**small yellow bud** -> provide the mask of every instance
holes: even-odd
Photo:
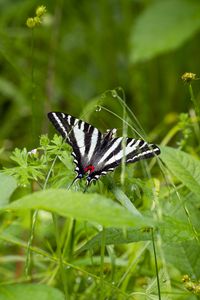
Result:
[[[41,24],[41,19],[37,16],[36,16],[33,18],[36,26],[37,26]]]
[[[186,282],[185,284],[185,288],[189,291],[190,291],[194,292],[195,290],[195,284],[194,283],[190,281],[191,282]]]
[[[190,280],[189,276],[186,274],[187,275],[183,275],[182,280],[184,282],[189,282]]]
[[[36,16],[39,17],[40,17],[46,13],[47,11],[45,6],[42,5],[40,6],[36,9]]]
[[[196,80],[196,74],[189,72],[185,72],[181,77],[181,78],[183,81],[188,83],[192,81],[192,80]]]
[[[35,25],[35,21],[34,18],[28,18],[26,22],[27,27],[32,28],[34,28],[36,24]]]

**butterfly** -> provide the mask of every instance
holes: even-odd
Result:
[[[76,166],[75,170],[77,174],[73,182],[86,176],[86,182],[88,186],[93,181],[98,180],[102,175],[106,175],[107,173],[112,171],[121,164],[122,159],[125,155],[125,163],[133,163],[139,160],[153,157],[160,154],[160,150],[158,146],[154,144],[149,144],[143,140],[125,137],[125,147],[122,145],[123,137],[114,137],[116,129],[109,130],[105,133],[101,133],[98,129],[87,123],[68,114],[60,112],[49,112],[48,117],[54,126],[64,139],[73,149],[72,155],[74,158],[74,162]]]

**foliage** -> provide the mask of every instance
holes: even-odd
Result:
[[[76,1],[50,1],[42,3],[35,1],[3,1],[0,5],[1,66],[0,85],[1,100],[0,157],[0,211],[1,215],[0,236],[1,241],[0,252],[0,299],[83,299],[160,299],[198,299],[200,274],[199,244],[200,146],[200,117],[198,81],[200,64],[198,60],[199,38],[199,0],[129,1],[81,1],[78,6]],[[160,144],[161,156],[119,168],[85,190],[84,180],[71,186],[74,176],[74,165],[70,154],[71,148],[56,133],[52,139],[45,113],[52,110],[60,110],[78,116],[104,131],[108,128],[118,128],[118,134],[142,138]]]
[[[133,46],[132,57],[133,62],[136,62],[146,60],[164,52],[180,47],[184,42],[198,31],[200,27],[200,12],[199,14],[200,5],[197,1],[177,0],[175,1],[169,0],[167,1],[156,1],[143,12],[133,28],[132,41]]]

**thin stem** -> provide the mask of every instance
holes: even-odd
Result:
[[[142,249],[139,252],[136,257],[134,257],[132,261],[129,265],[125,272],[119,281],[117,285],[118,289],[120,287],[125,280],[128,275],[129,274],[130,274],[133,268],[142,256],[143,254],[146,250],[150,243],[149,241],[147,242],[146,242]]]
[[[162,145],[164,146],[168,144],[169,142],[180,130],[179,126],[175,125],[167,134],[162,141],[161,144]]]
[[[193,89],[191,83],[189,85],[189,90],[191,101],[193,102],[194,108],[196,114],[197,120],[196,125],[194,122],[194,129],[196,133],[199,144],[200,144],[200,128],[199,124],[200,118],[200,111],[197,100],[196,99],[194,95]]]
[[[27,252],[25,266],[25,274],[28,278],[30,276],[31,266],[31,249],[33,241],[34,235],[37,219],[38,214],[38,210],[33,211],[35,212],[31,212],[31,231],[27,246]]]
[[[140,138],[144,139],[142,135],[128,122],[125,120],[124,123],[130,128],[131,128],[132,131],[137,134]],[[112,111],[101,105],[101,109],[102,109],[108,112],[116,117],[122,121],[123,121],[123,118],[121,117],[117,114]]]
[[[120,87],[119,87],[114,90],[109,90],[104,93],[104,94],[108,94],[111,93],[111,95],[117,99],[122,106],[125,106],[126,110],[127,111],[128,111],[134,120],[135,122],[134,126],[135,124],[136,129],[133,128],[129,125],[135,133],[136,132],[142,139],[142,135],[143,135],[143,139],[146,139],[146,134],[140,123],[132,111],[129,107],[124,100],[122,100],[125,99],[125,95],[124,90]],[[116,90],[120,91],[121,91],[123,95],[123,99],[120,97]],[[140,131],[143,134],[139,134]]]
[[[121,185],[124,186],[125,178],[126,159],[126,140],[127,134],[126,117],[126,108],[124,104],[123,107],[123,136],[122,145],[123,155],[121,165],[122,166],[120,179],[121,181]],[[123,92],[124,102],[122,103],[125,103],[125,96]]]
[[[67,300],[69,296],[67,285],[66,275],[65,273],[63,261],[61,246],[60,240],[58,227],[58,223],[57,216],[53,213],[52,212],[53,224],[54,222],[55,233],[57,248],[57,252],[59,260],[59,265],[61,276],[61,278],[65,295],[65,299]]]
[[[158,292],[158,296],[159,300],[161,300],[161,296],[160,285],[159,276],[158,269],[157,258],[155,245],[154,236],[154,230],[155,229],[151,228],[152,241],[153,247],[154,257],[156,272],[157,284]]]
[[[31,100],[32,120],[32,126],[31,130],[32,142],[32,147],[35,147],[36,133],[35,111],[35,92],[34,73],[34,30],[32,27],[31,32]],[[37,222],[38,210],[37,210],[31,213],[31,233],[28,242],[27,253],[25,267],[25,272],[26,276],[29,276],[30,275],[31,263],[31,252],[30,250],[32,245],[36,223]]]
[[[34,30],[32,27],[31,32],[31,101],[32,119],[32,129],[31,133],[32,139],[32,147],[34,148],[36,144],[37,133],[36,130],[36,123],[35,100],[36,100],[35,93],[35,84],[34,67],[35,63],[34,54]]]
[[[105,247],[105,230],[104,227],[102,231],[101,244],[101,257],[100,274],[100,288],[101,286],[100,295],[100,300],[103,300],[104,298],[104,277],[103,279],[104,275],[104,263]]]
[[[76,270],[82,274],[82,273],[87,276],[92,278],[96,281],[98,281],[100,280],[99,276],[98,276],[93,273],[89,272],[81,267],[74,264],[68,262],[64,260],[63,263],[63,265],[69,268],[74,268],[72,269]],[[36,247],[31,246],[31,251],[42,256],[43,257],[47,259],[51,262],[56,262],[54,263],[59,264],[59,261],[57,257],[55,256],[50,255],[49,253]],[[7,235],[1,234],[0,236],[0,240],[2,240],[13,244],[21,247],[25,249],[27,249],[27,244],[20,240]],[[129,294],[125,293],[116,287],[112,285],[107,281],[105,280],[103,284],[111,289],[113,289],[118,293],[123,295],[126,297],[128,297],[128,295]],[[16,280],[15,278],[15,282],[16,284]],[[1,282],[0,284],[1,286]]]
[[[199,118],[199,109],[198,104],[194,95],[193,89],[191,83],[189,85],[189,90],[191,101],[193,102],[196,113],[196,114]]]
[[[64,244],[63,255],[68,258],[70,259],[71,256],[73,252],[73,243],[75,230],[76,220],[75,220],[71,218],[69,220],[68,218],[67,227],[67,237]]]
[[[48,181],[50,177],[51,173],[52,172],[57,159],[58,159],[58,155],[56,155],[53,161],[49,170],[46,178],[44,183],[43,190],[45,190],[47,186]]]
[[[38,214],[39,210],[36,210],[32,213],[31,218],[31,231],[30,236],[28,241],[27,252],[26,260],[25,265],[25,272],[26,276],[28,276],[30,275],[31,261],[31,249],[33,241],[35,229],[37,221]],[[57,156],[56,156],[53,161],[49,171],[46,178],[43,188],[43,190],[45,190],[48,182],[49,178],[54,166],[57,159]]]

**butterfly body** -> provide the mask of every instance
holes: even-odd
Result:
[[[76,166],[75,170],[77,173],[75,180],[81,179],[86,175],[87,184],[89,184],[93,181],[98,180],[100,176],[105,175],[109,172],[114,170],[121,162],[124,155],[126,163],[132,163],[141,159],[149,158],[159,154],[161,150],[154,144],[149,144],[142,140],[130,138],[114,137],[116,129],[112,129],[103,134],[96,128],[89,124],[70,115],[59,112],[48,112],[48,117],[60,134],[62,135],[66,142],[70,144],[73,150],[72,155],[74,158],[74,162]]]

